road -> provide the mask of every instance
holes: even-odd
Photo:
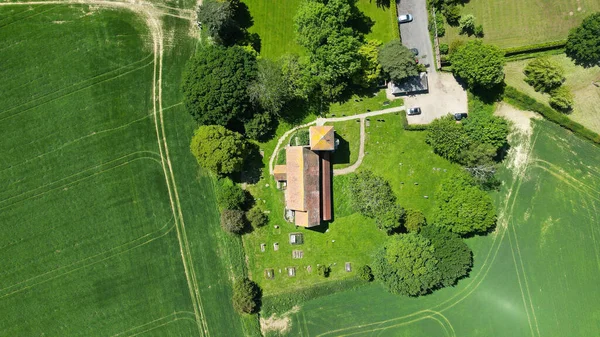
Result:
[[[418,59],[421,64],[429,65],[428,70],[430,74],[436,72],[432,46],[430,40],[428,29],[428,18],[426,4],[425,0],[404,0],[399,2],[397,7],[399,14],[410,14],[414,17],[412,22],[400,24],[400,31],[402,39],[402,43],[409,48],[417,48],[419,51]]]

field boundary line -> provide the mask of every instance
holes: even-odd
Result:
[[[10,22],[4,25],[1,25],[0,28],[1,29],[8,26],[12,25],[14,23],[34,17],[51,11],[58,7],[59,6],[54,6],[49,9],[45,10],[44,11],[35,13],[31,15],[28,15],[22,18],[17,18],[19,19]],[[26,12],[28,11],[24,11],[22,12]]]
[[[173,322],[182,319],[189,319],[195,321],[195,319],[188,318],[184,317],[177,317],[180,315],[189,314],[195,317],[194,312],[186,311],[177,311],[170,314],[171,315],[164,316],[146,323],[129,329],[127,330],[111,336],[112,337],[117,337],[125,335],[130,336],[134,336],[151,330]],[[147,326],[166,319],[171,317],[175,315],[175,319],[170,320],[164,324],[159,325],[150,329],[145,330],[132,335],[127,334],[135,330],[143,328]]]

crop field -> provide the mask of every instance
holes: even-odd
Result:
[[[515,0],[471,1],[465,4],[461,11],[462,15],[471,14],[475,16],[477,25],[482,24],[484,31],[484,41],[498,46],[502,48],[515,47],[566,39],[571,28],[578,26],[586,16],[600,9],[600,2],[593,0],[565,0],[555,1],[527,0],[523,1]],[[449,44],[456,39],[467,39],[466,35],[459,35],[459,28],[446,25],[446,36],[441,39],[441,43]]]
[[[163,41],[158,26],[147,26],[146,18],[130,11],[99,6],[53,5],[0,5],[1,66],[0,101],[0,186],[0,225],[4,233],[0,239],[0,315],[0,336],[134,336],[252,335],[256,323],[235,314],[230,303],[230,277],[243,268],[240,241],[222,235],[219,229],[212,179],[202,175],[188,150],[194,123],[182,108],[179,87],[181,69],[195,48],[195,42],[189,35],[189,21],[169,16],[160,24],[170,39]],[[161,65],[169,70],[163,77]]]
[[[596,287],[600,280],[599,210],[600,206],[600,148],[584,141],[555,125],[545,121],[535,121],[532,135],[515,135],[512,139],[513,149],[500,173],[505,182],[500,191],[494,195],[499,213],[498,228],[488,236],[468,239],[467,243],[473,250],[475,263],[469,278],[461,280],[456,287],[444,289],[422,298],[407,298],[389,294],[377,283],[368,286],[307,301],[299,310],[286,314],[292,319],[288,335],[333,336],[534,336],[593,336],[600,330],[600,290]]]
[[[294,19],[297,9],[303,0],[245,0],[244,2],[248,7],[253,18],[254,25],[249,31],[259,34],[262,44],[261,55],[267,57],[276,59],[285,54],[292,53],[303,55],[304,53],[302,47],[297,44],[294,26]],[[380,40],[384,43],[399,37],[399,32],[397,26],[395,12],[395,6],[393,2],[391,7],[378,7],[375,1],[367,0],[358,0],[357,7],[372,19],[375,23],[367,37]]]
[[[570,58],[564,55],[559,55],[549,56],[550,59],[560,65],[565,71],[565,76],[566,80],[563,85],[567,87],[573,93],[574,99],[574,105],[573,110],[569,117],[585,126],[591,130],[600,133],[600,87],[595,86],[593,82],[600,83],[600,66],[585,68],[574,64]],[[509,62],[505,67],[505,80],[507,84],[516,88],[541,102],[548,104],[549,95],[537,92],[528,84],[524,81],[525,77],[523,70],[530,60]]]

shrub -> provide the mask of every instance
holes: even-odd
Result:
[[[438,14],[435,19],[436,20],[437,34],[438,37],[443,37],[445,34],[445,26],[443,16]]]
[[[449,51],[449,46],[446,44],[440,44],[439,47],[440,53],[443,55],[447,55]]]
[[[474,35],[479,38],[483,38],[484,36],[483,26],[481,25],[477,25],[474,30]]]
[[[524,70],[524,74],[526,75],[525,82],[532,86],[536,91],[549,92],[558,87],[565,81],[564,70],[560,65],[548,58],[542,57],[544,58],[536,58],[527,64]]]
[[[376,223],[379,229],[385,231],[389,235],[393,233],[398,231],[401,226],[404,215],[404,209],[398,205],[394,205],[388,209],[382,210],[382,212],[377,214],[376,219]]]
[[[562,48],[566,45],[566,40],[557,40],[559,41],[554,41],[524,46],[507,48],[504,51],[506,56],[514,55],[524,53],[531,53],[549,50]]]
[[[309,145],[310,143],[310,138],[309,131],[306,129],[302,129],[295,132],[290,139],[290,145],[295,146],[302,146]]]
[[[405,212],[404,222],[404,226],[408,232],[419,233],[422,227],[426,226],[426,219],[424,215],[421,211],[412,209],[407,209]]]
[[[243,232],[245,225],[244,212],[240,210],[234,210],[226,209],[221,212],[220,220],[222,228],[227,232],[235,234],[240,234]]]
[[[260,303],[262,294],[261,290],[257,284],[247,278],[243,278],[236,281],[233,286],[233,294],[232,296],[233,306],[236,311],[241,314],[250,314],[257,313],[260,308]]]
[[[445,6],[444,4],[442,11],[446,19],[446,20],[450,26],[455,26],[459,24],[459,21],[461,17],[460,9],[457,5],[453,4],[446,4]]]
[[[573,102],[574,104],[573,96],[569,89],[565,87],[561,86],[561,87],[555,89],[550,92],[550,96],[549,104],[556,109],[564,112],[568,112],[572,110]]]
[[[454,286],[459,279],[468,275],[473,263],[472,251],[458,235],[451,233],[435,225],[431,225],[423,228],[420,234],[424,237],[430,240],[434,248],[434,255],[439,261],[438,266],[441,276],[441,286]]]
[[[463,150],[469,147],[471,141],[464,128],[462,123],[456,123],[452,115],[448,115],[437,119],[430,123],[426,137],[426,142],[432,146],[434,152],[442,157],[454,162],[458,161]]]
[[[358,278],[362,280],[367,282],[371,282],[373,280],[374,276],[373,276],[371,268],[367,265],[363,265],[357,270],[357,274]]]
[[[389,183],[381,177],[375,175],[370,171],[363,171],[349,176],[349,183],[347,186],[353,208],[365,216],[374,218],[379,214],[381,214],[394,207],[396,199]]]
[[[217,201],[220,209],[224,209],[239,210],[243,209],[247,201],[247,196],[245,191],[238,185],[227,179],[222,182],[221,186],[217,190]]]
[[[483,44],[481,40],[471,40],[464,45],[456,49],[451,55],[450,60],[452,64],[452,68],[455,75],[465,80],[470,88],[479,87],[485,89],[489,89],[503,82],[504,76],[503,70],[505,61],[502,51],[497,46]]]
[[[449,48],[448,54],[451,56],[453,54],[459,49],[464,46],[465,42],[466,41],[460,40],[455,40],[450,43]]]
[[[320,265],[317,267],[317,273],[318,275],[326,278],[329,277],[331,270],[330,266]]]
[[[254,228],[259,228],[267,224],[269,220],[269,218],[267,214],[265,214],[263,210],[258,207],[255,206],[246,213],[246,217],[250,225]]]
[[[461,17],[459,21],[460,33],[461,34],[466,34],[470,35],[474,32],[475,28],[475,18],[472,14],[468,14],[466,15]]]

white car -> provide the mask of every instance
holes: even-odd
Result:
[[[411,14],[403,14],[405,15],[400,15],[398,18],[398,22],[401,23],[405,23],[410,22],[414,19],[413,18]]]

